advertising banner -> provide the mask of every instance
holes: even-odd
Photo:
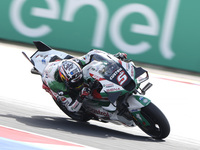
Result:
[[[124,52],[128,54],[128,58],[132,59],[136,61],[177,68],[191,71],[200,72],[200,21],[199,17],[200,11],[200,0],[195,0],[191,1],[187,0],[182,1],[180,0],[120,0],[1,0],[0,5],[0,38],[15,41],[30,43],[35,40],[39,40],[55,48],[67,49],[85,53],[94,48],[103,50],[111,53]]]

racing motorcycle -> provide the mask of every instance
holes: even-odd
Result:
[[[105,123],[110,122],[119,125],[123,125],[131,127],[137,126],[143,131],[150,136],[156,139],[164,139],[169,135],[170,131],[170,126],[168,120],[158,107],[151,102],[151,100],[143,96],[146,92],[152,85],[151,83],[147,83],[142,89],[140,85],[149,79],[149,75],[147,71],[140,67],[136,67],[132,61],[124,61],[117,59],[114,55],[108,54],[102,54],[98,55],[98,53],[92,57],[93,61],[84,67],[83,68],[83,75],[86,82],[85,85],[91,88],[91,94],[84,99],[82,107],[80,111],[76,113],[69,112],[60,102],[54,99],[55,102],[62,111],[67,115],[73,119],[78,121],[82,121],[97,120]],[[56,56],[62,59],[66,59],[74,57],[66,53],[61,51],[55,50],[40,41],[33,41],[34,45],[36,46],[37,50],[30,58],[23,52],[24,55],[33,65],[32,73],[42,75],[44,69],[51,59]]]

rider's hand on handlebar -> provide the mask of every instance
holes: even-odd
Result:
[[[121,53],[119,52],[113,56],[117,57],[119,59],[123,60],[127,59],[127,54],[125,53]]]
[[[91,90],[87,87],[83,87],[83,88],[80,93],[79,96],[78,101],[81,102],[82,102],[83,99],[91,93]]]

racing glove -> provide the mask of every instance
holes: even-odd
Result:
[[[123,60],[127,59],[127,54],[125,53],[121,53],[119,52],[116,54],[113,55],[119,59]]]
[[[64,92],[58,92],[57,95],[58,93],[57,100],[58,101],[60,101],[64,107],[66,107],[68,111],[73,112],[78,112],[80,109],[82,105],[82,103],[77,100],[72,100],[72,98],[71,97],[67,97],[63,96],[64,94]]]
[[[90,94],[91,92],[91,90],[87,87],[83,87],[83,88],[79,94],[79,96],[77,100],[80,102],[82,102],[84,98]]]

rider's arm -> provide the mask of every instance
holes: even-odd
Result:
[[[89,88],[84,87],[79,93],[78,96],[74,96],[77,98],[74,98],[73,93],[74,92],[69,92],[71,93],[72,93],[72,94],[66,95],[65,95],[58,97],[58,100],[61,100],[63,104],[68,110],[68,111],[73,112],[78,112],[80,109],[82,105],[83,99],[90,94],[90,92]],[[75,91],[76,94],[74,95],[77,95],[77,92]],[[72,96],[70,97],[69,95],[70,95]]]
[[[54,63],[51,64],[45,68],[42,78],[43,84],[43,89],[44,89],[52,96],[54,100],[60,100],[65,107],[70,111],[72,112],[76,112],[79,111],[79,110],[82,105],[79,101],[73,98],[72,99],[69,93],[68,95],[69,91],[68,93],[65,83],[61,81],[61,80],[58,76],[58,74],[57,67],[54,68],[52,64]],[[61,91],[64,94],[60,95]]]
[[[82,105],[82,102],[79,102],[81,101],[76,99],[72,100],[72,98],[67,94],[61,94],[63,95],[59,94],[64,92],[57,92],[57,93],[50,88],[44,83],[43,84],[42,88],[46,90],[46,92],[47,92],[52,96],[54,100],[58,101],[62,101],[60,102],[66,107],[68,111],[73,112],[78,112],[80,109]]]
[[[80,109],[82,105],[82,103],[75,99],[73,101],[72,98],[67,94],[65,94],[61,96],[59,93],[61,92],[59,91],[65,91],[64,93],[66,93],[66,88],[67,87],[62,84],[58,82],[55,81],[48,84],[49,85],[51,86],[45,86],[47,85],[43,84],[43,89],[45,89],[53,98],[54,99],[58,101],[62,101],[60,102],[66,107],[68,111],[73,112],[78,112]]]
[[[73,112],[78,112],[80,109],[82,105],[82,102],[80,102],[76,99],[74,100],[73,101],[71,97],[68,97],[62,96],[61,100],[63,105],[67,108],[68,111]]]

